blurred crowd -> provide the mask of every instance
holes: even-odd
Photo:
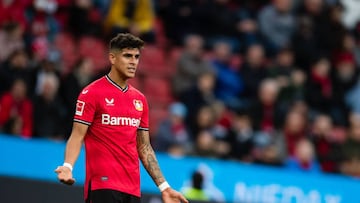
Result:
[[[69,136],[76,99],[82,88],[108,71],[107,56],[107,41],[118,32],[129,32],[139,36],[147,42],[141,61],[138,77],[130,82],[143,91],[149,100],[152,122],[152,142],[155,150],[169,153],[175,156],[189,155],[284,167],[293,170],[315,173],[339,173],[360,178],[360,82],[359,78],[360,54],[360,2],[350,0],[167,0],[0,0],[0,132],[27,138],[40,137],[63,141]]]

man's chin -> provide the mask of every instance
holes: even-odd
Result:
[[[129,74],[125,75],[127,76],[127,79],[131,79],[135,77],[136,74],[135,73],[133,74]]]

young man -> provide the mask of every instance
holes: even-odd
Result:
[[[165,179],[160,169],[154,152],[150,144],[149,135],[148,105],[145,96],[132,86],[127,84],[127,80],[134,77],[139,62],[140,50],[144,44],[142,40],[130,34],[119,34],[110,41],[110,48],[109,59],[112,67],[108,74],[84,88],[78,97],[72,132],[66,147],[64,164],[55,170],[60,181],[71,186],[75,181],[72,176],[72,169],[77,159],[83,142],[85,142],[86,158],[86,165],[85,196],[86,202],[97,203],[140,203],[140,182],[139,157],[149,174],[162,193],[162,198],[165,203],[171,203],[188,202],[183,195],[171,188]]]

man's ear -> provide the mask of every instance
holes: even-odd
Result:
[[[110,51],[108,58],[109,56],[109,60],[112,66],[115,62],[115,54],[111,52]]]

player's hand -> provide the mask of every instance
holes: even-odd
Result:
[[[182,194],[171,188],[168,188],[162,192],[162,198],[164,203],[188,203],[188,201]]]
[[[59,181],[67,185],[73,185],[75,183],[75,179],[72,176],[72,172],[68,167],[62,166],[58,166],[55,170],[56,173],[58,174],[57,177]]]

